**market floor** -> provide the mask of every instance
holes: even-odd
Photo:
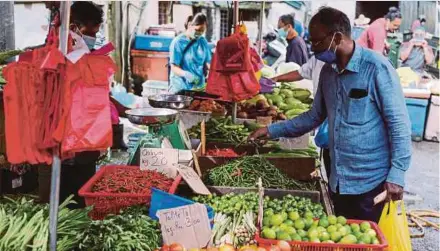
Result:
[[[421,142],[419,143],[413,142],[413,147],[412,164],[406,175],[406,184],[404,200],[408,211],[415,209],[425,209],[439,211],[439,188],[439,144],[430,142]],[[435,251],[440,250],[439,243],[439,232],[431,228],[425,228],[425,238],[420,238],[412,239],[413,251]]]

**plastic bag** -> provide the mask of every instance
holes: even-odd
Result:
[[[410,236],[407,219],[406,212],[403,201],[391,201],[385,205],[379,222],[379,226],[387,240],[389,245],[387,250],[392,251],[412,251]],[[397,209],[400,204],[401,212],[399,213]]]
[[[321,125],[319,128],[314,140],[316,145],[321,148],[329,148],[328,143],[329,145],[328,132],[328,120],[326,119]]]

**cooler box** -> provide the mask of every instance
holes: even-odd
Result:
[[[172,37],[161,36],[155,35],[136,35],[135,39],[134,48],[134,49],[141,50],[157,51],[162,52],[168,52],[169,50],[170,45],[173,39]]]
[[[424,133],[425,123],[427,111],[428,101],[427,99],[420,99],[406,98],[406,103],[411,123],[412,139],[415,141],[422,141]]]
[[[134,75],[140,78],[144,81],[149,80],[168,81],[168,63],[169,53],[167,52],[150,51],[140,50],[131,50],[132,62],[133,75]]]
[[[430,103],[428,116],[426,125],[424,138],[427,140],[437,141],[438,142],[440,138],[439,125],[439,118],[440,108],[439,110],[440,102],[440,97],[438,96],[433,95],[431,98],[431,102]]]

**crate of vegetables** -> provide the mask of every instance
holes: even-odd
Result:
[[[79,195],[84,197],[86,206],[93,206],[93,210],[90,213],[90,217],[94,219],[102,219],[109,214],[119,214],[120,210],[130,206],[143,204],[148,205],[151,200],[152,189],[153,187],[163,191],[167,191],[173,195],[182,177],[178,176],[174,179],[169,178],[163,174],[152,170],[142,170],[137,166],[127,166],[109,165],[101,168],[79,191]]]

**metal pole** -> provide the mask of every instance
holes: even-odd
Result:
[[[233,22],[234,32],[236,27],[236,26],[239,22],[239,1],[234,1],[233,4]],[[236,123],[237,111],[237,104],[238,103],[234,102],[232,108],[232,122],[235,123]]]
[[[265,17],[265,1],[263,0],[261,3],[260,15],[259,22],[259,27],[258,42],[259,40],[258,47],[258,52],[260,56],[262,52],[262,45],[263,27],[263,21]]]
[[[60,180],[61,166],[61,162],[59,154],[59,147],[55,147],[53,150],[53,155],[52,172],[51,179],[50,202],[49,229],[50,241],[49,246],[51,251],[57,251],[57,222],[58,218],[59,198]],[[60,5],[60,16],[61,20],[59,46],[60,51],[65,55],[67,52],[67,47],[69,27],[70,7],[70,1],[62,1]]]

